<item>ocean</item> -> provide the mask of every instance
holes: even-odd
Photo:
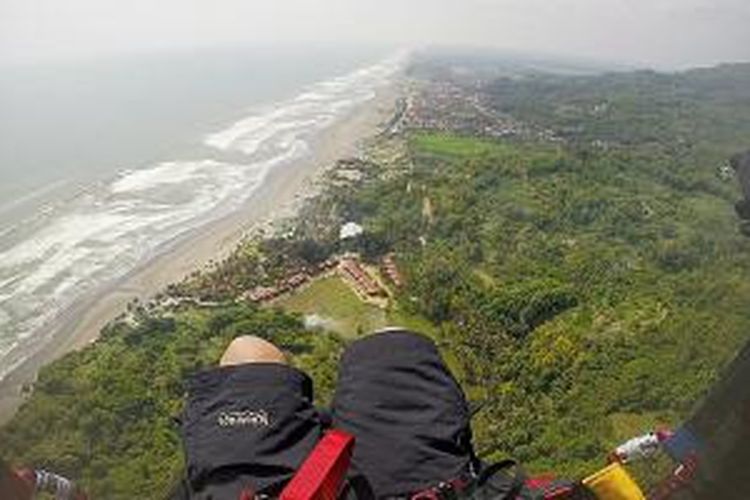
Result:
[[[312,141],[335,122],[375,96],[375,90],[391,81],[405,63],[405,55],[382,50],[272,49],[255,48],[123,57],[113,60],[34,67],[4,68],[0,73],[0,379],[51,340],[51,327],[65,310],[147,262],[177,238],[234,212],[261,186],[268,172],[310,155]]]

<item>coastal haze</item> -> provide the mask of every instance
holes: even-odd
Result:
[[[509,51],[583,57],[650,67],[677,68],[745,60],[750,56],[750,4],[745,0],[317,0],[277,0],[272,2],[177,0],[119,2],[115,0],[38,0],[3,0],[0,4],[0,61],[24,64],[78,58],[103,58],[118,53],[151,53],[157,50],[246,45],[273,47],[288,45],[307,48],[320,44],[344,47],[382,43],[408,45],[438,44],[496,48]]]
[[[71,183],[87,178],[93,168],[101,174],[111,174],[122,168],[140,167],[156,158],[186,153],[200,146],[203,135],[242,117],[252,107],[293,97],[304,86],[342,75],[385,56],[387,50],[332,48],[309,49],[234,48],[160,51],[149,54],[120,54],[101,59],[87,59],[5,66],[0,73],[0,160],[3,178],[0,186],[1,208],[6,208],[8,200],[34,196],[36,191],[60,181]]]
[[[188,58],[182,53],[121,60],[59,67],[51,81],[32,79],[42,70],[19,71],[3,78],[3,105],[9,112],[0,119],[3,200],[0,210],[0,378],[4,377],[26,359],[52,341],[66,311],[85,298],[102,294],[105,289],[190,233],[243,208],[273,169],[281,169],[312,156],[315,141],[332,125],[375,97],[377,91],[388,84],[405,62],[405,53],[379,50],[305,52],[286,49],[271,56],[258,51],[206,51]],[[145,81],[127,82],[126,75],[144,76]]]

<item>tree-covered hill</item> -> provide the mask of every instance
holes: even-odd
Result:
[[[373,233],[380,234],[398,249],[408,272],[410,303],[422,314],[442,326],[444,346],[462,360],[463,382],[474,399],[487,402],[475,425],[481,451],[496,458],[512,453],[538,470],[551,469],[577,475],[597,467],[609,446],[658,422],[670,425],[678,423],[750,334],[750,314],[744,305],[750,297],[750,246],[738,233],[729,196],[675,188],[661,177],[659,157],[649,160],[620,151],[614,152],[552,146],[502,143],[420,132],[409,139],[415,167],[410,176],[370,186],[348,201]],[[422,212],[427,198],[431,207],[429,219]],[[733,190],[717,181],[717,193]]]
[[[490,105],[519,119],[551,127],[567,138],[577,141],[602,141],[606,143],[629,145],[649,145],[690,159],[690,153],[704,153],[694,159],[705,160],[708,153],[715,152],[725,157],[735,152],[727,149],[747,141],[747,110],[750,105],[750,64],[729,64],[721,66],[671,74],[648,71],[625,73],[612,73],[596,76],[567,77],[552,75],[537,75],[532,77],[496,79],[486,86],[486,99]]]

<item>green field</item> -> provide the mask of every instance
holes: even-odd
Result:
[[[477,140],[477,138],[456,136],[451,134],[417,133],[411,137],[411,147],[426,153],[458,157],[469,157],[491,153],[503,153],[508,151],[508,147],[497,142]]]
[[[362,302],[346,283],[336,276],[332,276],[318,280],[296,293],[280,300],[275,304],[287,311],[302,314],[306,316],[316,315],[325,322],[325,326],[347,338],[352,338],[372,331],[387,326],[387,316],[384,310]]]

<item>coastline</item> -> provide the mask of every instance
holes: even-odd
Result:
[[[34,382],[41,368],[72,351],[80,349],[96,341],[102,328],[125,310],[128,303],[135,299],[146,301],[168,285],[179,281],[191,273],[227,256],[249,231],[293,215],[299,210],[301,200],[316,194],[321,187],[321,175],[333,166],[338,159],[355,154],[363,141],[375,135],[394,113],[399,84],[397,77],[394,82],[377,90],[375,97],[356,108],[323,132],[312,144],[312,153],[304,158],[272,169],[262,184],[239,210],[223,218],[200,227],[169,244],[167,249],[156,255],[127,275],[97,291],[96,296],[84,298],[56,319],[57,325],[48,343],[11,372],[0,383],[0,426],[10,420],[24,400],[23,388]]]

